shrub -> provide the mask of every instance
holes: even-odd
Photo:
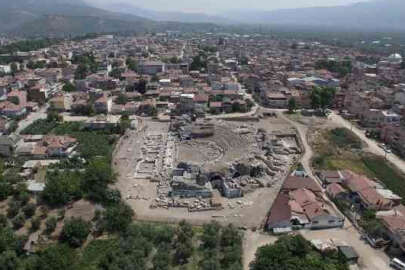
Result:
[[[4,201],[10,194],[11,196],[12,187],[11,185],[3,180],[3,181],[0,182],[0,201]]]
[[[7,226],[8,225],[8,221],[7,217],[3,214],[0,214],[0,228],[3,228]]]
[[[23,210],[24,213],[27,218],[28,218],[32,217],[35,213],[36,209],[36,205],[33,203],[29,203],[25,205],[22,210]]]
[[[31,224],[30,231],[32,232],[36,232],[40,227],[41,223],[41,219],[38,217],[36,217],[31,220]]]
[[[128,205],[124,203],[120,203],[120,204],[108,207],[104,213],[105,229],[110,232],[115,232],[122,231],[126,230],[129,225],[132,221],[132,218],[134,214],[132,210]]]
[[[52,216],[48,218],[45,223],[46,226],[45,233],[49,235],[53,233],[55,229],[57,224],[57,220],[56,217]]]
[[[11,200],[11,202],[10,200],[8,204],[7,215],[10,219],[11,218],[15,217],[18,213],[20,208],[20,204],[16,201],[15,200]]]
[[[89,222],[87,222],[80,218],[72,218],[72,219],[65,221],[65,222],[61,235],[61,241],[66,243],[70,245],[72,247],[79,247],[82,245],[89,235],[91,226]]]
[[[14,229],[19,229],[24,226],[25,222],[25,217],[21,214],[17,215],[12,221],[12,222]]]

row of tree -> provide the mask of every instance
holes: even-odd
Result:
[[[336,89],[332,87],[315,87],[310,94],[311,105],[312,109],[321,110],[324,114],[326,109],[330,108],[333,104],[336,92]],[[297,100],[293,97],[288,100],[288,104],[287,104],[289,112],[291,113],[295,112],[298,108]]]

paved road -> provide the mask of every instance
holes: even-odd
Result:
[[[353,125],[351,123],[335,113],[332,113],[329,117],[330,120],[339,125],[347,128],[352,130],[360,139],[367,143],[368,147],[366,150],[374,154],[381,156],[385,156],[385,151],[379,147],[377,142],[376,141],[366,137],[365,132]],[[405,173],[405,161],[401,159],[397,156],[394,154],[387,154],[387,160],[388,160],[404,173]]]
[[[45,119],[47,117],[47,113],[46,112],[48,108],[48,105],[46,105],[42,107],[36,112],[33,112],[31,113],[24,119],[19,122],[19,125],[16,131],[15,132],[16,134],[20,134],[20,132],[37,120],[41,119]]]

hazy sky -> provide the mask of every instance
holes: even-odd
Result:
[[[369,0],[85,0],[92,3],[109,3],[113,2],[120,3],[130,3],[139,7],[163,11],[190,11],[197,12],[216,13],[219,11],[234,9],[255,9],[268,10],[284,8],[293,8],[317,6],[322,6],[345,5],[363,1],[371,1]]]

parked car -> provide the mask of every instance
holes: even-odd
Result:
[[[393,258],[390,263],[390,266],[395,269],[401,270],[405,270],[405,263],[400,260],[396,258]]]

